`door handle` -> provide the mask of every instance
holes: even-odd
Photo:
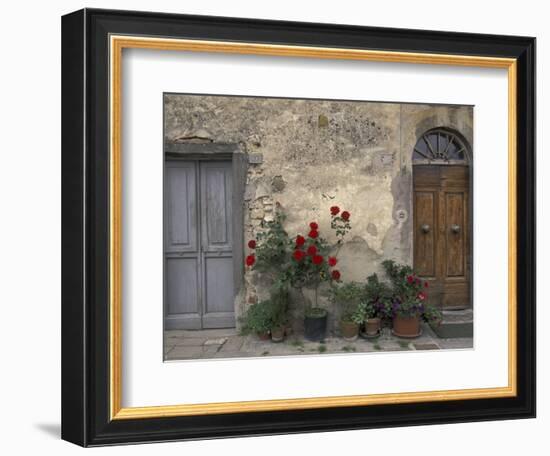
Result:
[[[426,224],[422,224],[424,225],[421,225],[421,229],[424,234],[425,234],[429,233],[430,229],[430,225]]]
[[[451,230],[454,234],[458,234],[460,231],[460,226],[456,224],[452,224],[454,225],[451,225]]]

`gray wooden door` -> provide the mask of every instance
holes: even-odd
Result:
[[[234,303],[232,209],[232,176],[231,161],[168,161],[166,165],[165,182],[165,275],[165,329],[176,329],[222,328],[235,326]]]

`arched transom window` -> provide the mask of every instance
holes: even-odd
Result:
[[[414,147],[413,158],[413,164],[421,164],[425,163],[436,164],[468,164],[469,158],[466,145],[462,139],[456,134],[450,131],[439,128],[430,130],[421,136]]]

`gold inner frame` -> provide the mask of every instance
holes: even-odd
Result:
[[[516,276],[517,258],[516,238],[517,234],[516,215],[516,172],[517,145],[516,138],[517,103],[517,59],[476,56],[397,52],[336,48],[177,39],[110,35],[110,251],[110,419],[131,419],[264,411],[320,408],[382,404],[512,397],[517,395],[517,336],[516,332],[517,306]],[[121,337],[122,319],[122,222],[121,139],[122,51],[127,48],[143,49],[298,57],[307,58],[351,60],[479,67],[507,69],[508,75],[508,301],[508,385],[504,387],[362,395],[285,399],[142,407],[122,407]]]

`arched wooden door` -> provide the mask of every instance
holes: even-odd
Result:
[[[470,179],[470,156],[465,144],[456,134],[441,128],[426,132],[419,140],[414,148],[413,159],[414,269],[417,274],[429,282],[428,301],[442,309],[462,309],[471,307],[471,298]]]

